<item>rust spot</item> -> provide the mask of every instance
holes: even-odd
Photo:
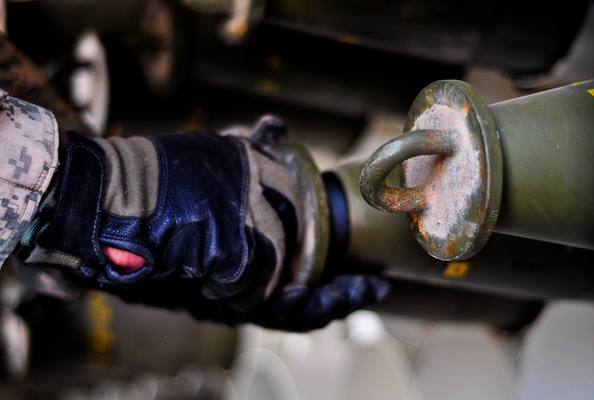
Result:
[[[435,104],[423,112],[416,120],[415,129],[432,129],[441,130],[447,126],[448,141],[454,140],[456,144],[450,153],[431,156],[421,156],[408,159],[403,166],[404,182],[406,187],[424,187],[427,206],[422,215],[423,225],[426,235],[440,243],[444,243],[452,237],[466,219],[466,212],[475,197],[476,192],[481,190],[482,172],[477,157],[476,149],[470,137],[470,130],[465,123],[464,117],[459,111],[448,107],[442,104]],[[434,141],[444,140],[444,134],[429,138]]]
[[[417,213],[410,213],[409,217],[414,215],[415,221],[410,223],[413,225],[413,229],[416,233],[424,242],[428,243],[430,238],[429,237],[426,233],[422,221]]]
[[[464,101],[460,106],[460,108],[465,117],[468,115],[471,109],[471,105],[466,101]]]
[[[387,210],[394,212],[409,212],[420,211],[426,208],[426,204],[425,195],[423,189],[417,188],[394,188],[385,186],[384,191],[380,197],[381,202]]]
[[[445,254],[449,257],[454,258],[458,255],[458,242],[456,237],[452,237],[446,242],[444,250]]]

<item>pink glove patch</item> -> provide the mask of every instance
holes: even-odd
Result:
[[[106,256],[111,262],[111,263],[127,272],[132,272],[142,267],[146,263],[145,259],[133,253],[119,249],[110,247],[106,247],[102,247],[103,252]]]

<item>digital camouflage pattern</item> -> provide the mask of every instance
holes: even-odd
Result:
[[[58,166],[58,128],[56,120],[50,111],[32,104],[9,96],[4,90],[0,89],[0,254],[0,266],[10,254],[14,250],[26,228],[31,222]]]

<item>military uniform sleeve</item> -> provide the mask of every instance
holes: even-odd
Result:
[[[47,190],[58,166],[58,149],[59,139],[57,122],[53,114],[48,110],[10,96],[0,88],[0,266],[17,246],[23,234],[35,215],[43,197]]]

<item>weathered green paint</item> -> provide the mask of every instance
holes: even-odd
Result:
[[[501,144],[504,163],[504,182],[501,212],[495,229],[503,233],[590,249],[594,249],[594,97],[588,90],[594,89],[594,80],[559,88],[491,105],[489,109],[495,120]]]

